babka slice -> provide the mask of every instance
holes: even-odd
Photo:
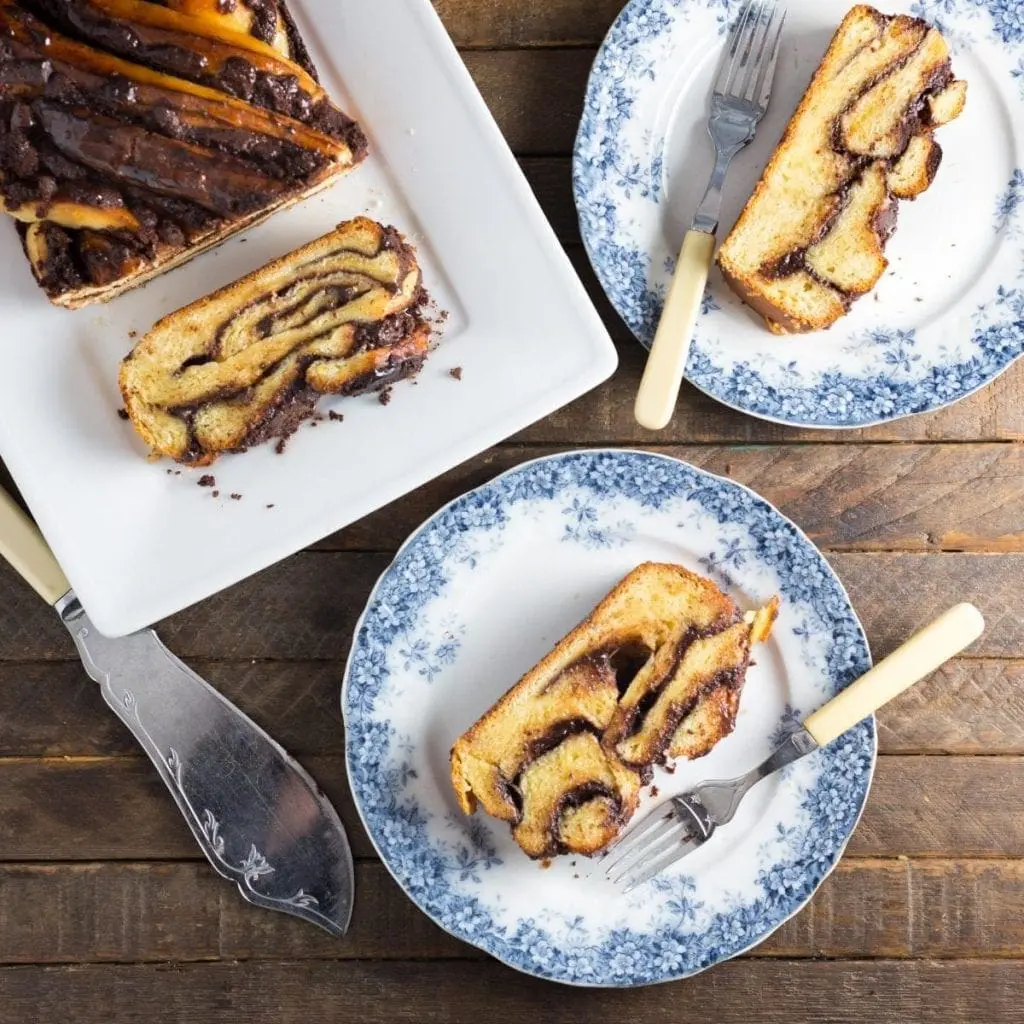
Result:
[[[366,157],[367,139],[357,123],[331,103],[282,0],[164,0],[0,0],[0,207],[14,218],[35,277],[53,303],[70,308],[109,300],[328,185]]]
[[[954,80],[947,43],[939,31],[916,17],[883,15],[869,6],[855,6],[843,21],[752,196],[716,258],[728,284],[778,333],[824,330],[849,311],[852,301],[873,289],[888,265],[883,250],[896,225],[898,200],[915,198],[929,187],[940,164],[942,151],[932,135],[935,128],[958,117],[965,105],[966,82]]]
[[[431,329],[420,311],[427,299],[414,250],[397,231],[362,217],[340,225],[327,235],[159,321],[122,362],[119,380],[126,410],[136,430],[156,454],[194,465],[208,465],[224,452],[238,452],[274,437],[288,437],[313,410],[322,394],[352,395],[369,390],[380,390],[419,371],[431,344]]]
[[[650,779],[653,764],[675,756],[700,757],[731,731],[752,643],[768,638],[779,602],[747,617],[710,581],[674,565],[645,563],[627,575],[587,618],[534,667],[493,708],[455,742],[451,754],[451,778],[462,811],[471,815],[479,803],[489,814],[511,823],[514,838],[528,855],[537,858],[568,852],[589,855],[599,852],[617,836],[636,810],[641,786]]]

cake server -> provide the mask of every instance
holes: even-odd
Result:
[[[0,490],[0,553],[57,613],[73,638],[87,674],[100,685],[103,698],[143,747],[170,791],[204,854],[219,874],[236,883],[242,896],[254,905],[300,917],[340,937],[346,932],[351,916],[354,889],[352,857],[345,830],[334,808],[307,773],[266,733],[167,650],[151,629],[116,640],[97,633],[39,531],[5,491]]]
[[[706,782],[661,804],[611,847],[605,856],[611,858],[603,870],[607,878],[627,892],[648,881],[709,840],[718,828],[730,822],[747,792],[758,782],[831,742],[963,650],[980,637],[985,627],[981,613],[972,604],[960,604],[946,612],[804,721],[768,759],[748,773],[736,779]]]
[[[717,155],[711,180],[683,244],[635,404],[635,418],[642,427],[659,431],[667,425],[675,409],[715,249],[725,179],[733,158],[754,138],[757,127],[768,108],[787,10],[782,0],[747,0],[728,37],[725,54],[714,86],[708,127]]]

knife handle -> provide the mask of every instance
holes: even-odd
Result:
[[[952,608],[914,636],[822,708],[810,715],[804,723],[805,728],[821,747],[830,742],[932,672],[977,640],[984,631],[985,624],[979,609],[965,602]]]
[[[716,241],[714,234],[691,229],[686,235],[665,306],[657,331],[635,404],[635,418],[640,425],[651,430],[661,430],[669,423],[675,409],[714,254]]]
[[[70,585],[52,552],[37,527],[6,492],[0,488],[0,553],[49,605],[53,605],[71,589]]]

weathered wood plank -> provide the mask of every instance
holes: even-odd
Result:
[[[887,754],[1024,754],[1024,661],[966,659],[955,661],[887,707],[880,713],[880,749]],[[0,757],[133,756],[139,754],[135,741],[101,699],[98,688],[85,675],[78,662],[0,664],[0,708],[8,709],[0,728]],[[249,662],[235,663],[194,661],[195,669],[296,755],[313,756],[340,755],[344,753],[344,735],[339,703],[339,690],[342,667],[334,662]]]
[[[138,744],[103,701],[98,687],[86,676],[79,661],[40,663],[0,663],[0,707],[5,710],[0,722],[0,757],[118,756],[139,754]],[[333,661],[305,661],[217,662],[191,661],[191,666],[294,754],[344,754],[344,740],[339,695],[343,666]]]
[[[515,4],[500,0],[434,0],[435,6],[457,46],[482,48],[572,45],[594,45],[599,43],[621,9],[621,0],[519,0]]]
[[[891,1024],[896,1021],[918,1024],[1020,1024],[1024,1019],[1024,961],[755,961],[737,961],[676,985],[627,991],[558,989],[494,963],[270,963],[40,967],[10,967],[0,970],[0,998],[9,1024],[56,1020],[79,1022],[114,1019],[120,1024],[192,1024],[202,1012],[215,1012],[218,1020],[256,1024],[334,1024],[407,1021],[416,1023],[477,1024],[483,1019],[523,1024],[556,1019],[645,1024],[684,1017],[729,1024]]]
[[[826,550],[979,551],[1024,551],[1024,506],[1019,497],[1024,476],[1024,447],[1006,444],[886,445],[853,444],[744,447],[716,446],[647,446],[648,450],[671,456],[749,486],[801,526],[814,542]],[[506,446],[485,453],[316,546],[321,550],[376,550],[397,548],[423,521],[452,499],[513,467],[551,452],[552,448]]]
[[[195,859],[199,853],[181,817],[149,763],[143,758],[124,757],[109,759],[0,759],[0,861]],[[853,856],[883,857],[899,855],[930,857],[1024,857],[1024,757],[887,756],[880,759],[875,783],[862,821],[849,847]],[[341,756],[303,757],[303,763],[328,794],[346,823],[356,856],[370,858],[375,855],[352,804]]]
[[[519,163],[526,177],[558,237],[562,242],[577,245],[581,242],[578,220],[572,190],[572,163],[569,157],[521,157]]]
[[[342,943],[295,919],[268,914],[244,903],[205,863],[155,862],[0,866],[0,964],[189,961],[224,959],[481,959],[483,954],[447,935],[408,901],[381,864],[360,861],[356,868],[357,907],[350,932]],[[1014,957],[1024,949],[1024,862],[980,860],[847,860],[837,868],[808,907],[750,954],[756,957]]]
[[[158,625],[160,635],[174,652],[185,659],[240,660],[247,659],[326,660],[343,664],[356,620],[377,579],[390,560],[389,554],[306,552],[293,557]],[[828,557],[850,591],[877,657],[885,654],[953,602],[975,600],[986,615],[989,629],[971,651],[974,657],[1024,658],[1024,638],[1019,627],[1018,585],[1024,571],[1024,554],[931,553],[925,554],[835,552]],[[56,619],[5,563],[0,566],[0,661],[68,660],[73,657],[71,642]]]
[[[547,50],[470,51],[463,54],[466,65],[510,146],[518,155],[566,155],[571,153],[582,110],[586,84],[596,51],[588,49]]]
[[[1024,754],[1024,665],[1020,662],[979,659],[964,659],[950,662],[929,679],[919,684],[882,710],[878,716],[880,749],[887,754],[932,754],[943,753],[976,754]]]

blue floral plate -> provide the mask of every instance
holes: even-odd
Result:
[[[759,762],[797,721],[867,669],[871,660],[862,630],[842,585],[805,535],[766,502],[743,487],[663,456],[639,452],[592,451],[553,456],[520,467],[454,501],[415,532],[378,583],[358,627],[342,694],[350,782],[363,822],[383,861],[412,900],[441,927],[519,970],[547,979],[586,986],[633,986],[686,977],[751,948],[801,908],[837,862],[863,809],[875,763],[876,735],[873,719],[751,792],[734,822],[670,872],[625,898],[580,860],[562,856],[546,869],[522,855],[503,822],[460,814],[449,779],[448,753],[454,740],[591,609],[619,578],[644,560],[669,560],[713,576],[747,609],[779,593],[784,605],[771,641],[760,648],[744,689],[736,731],[705,758],[656,775],[659,800],[704,778],[735,775]]]
[[[918,203],[901,204],[900,225],[887,250],[891,265],[878,288],[829,331],[812,336],[774,337],[713,272],[686,374],[696,386],[727,405],[762,418],[805,427],[858,428],[944,407],[988,384],[1024,352],[1024,1],[1008,0],[886,0],[885,12],[910,12],[939,24],[954,48],[954,71],[969,83],[966,113],[937,133],[946,157],[934,185]],[[714,154],[706,131],[707,99],[728,26],[742,0],[630,0],[605,40],[593,68],[575,151],[574,187],[583,238],[596,273],[614,306],[642,343],[650,344],[679,247],[710,174]],[[771,107],[754,143],[737,158],[727,183],[722,229],[733,225],[851,0],[791,0]]]

